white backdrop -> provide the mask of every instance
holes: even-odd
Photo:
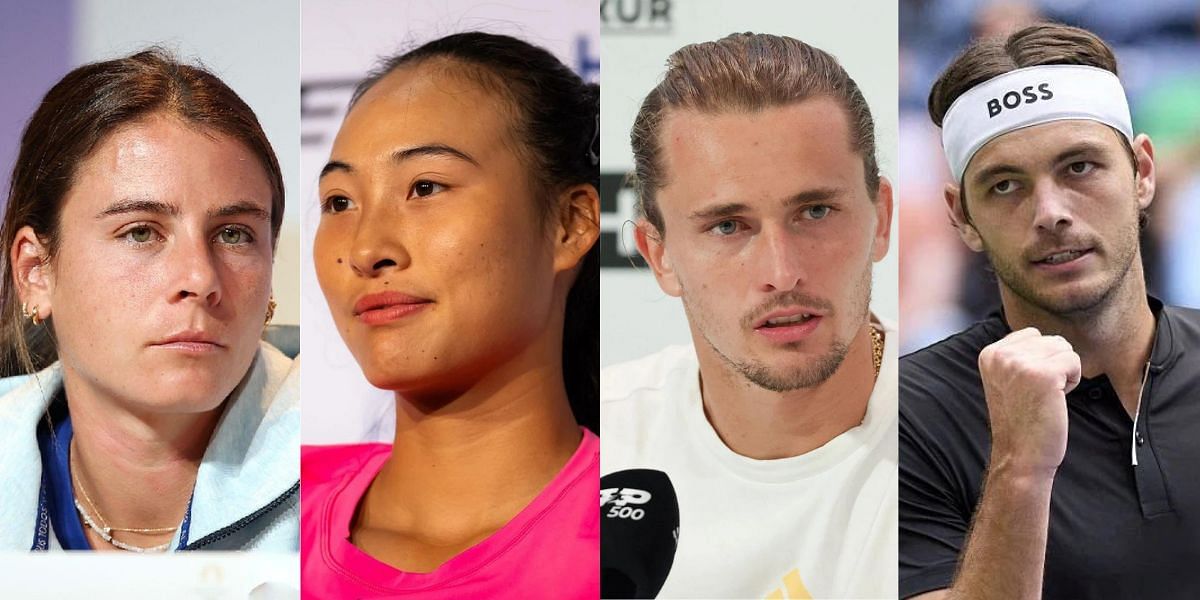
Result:
[[[394,428],[392,395],[369,385],[337,333],[317,281],[311,258],[312,242],[319,217],[317,186],[318,173],[329,157],[330,146],[340,124],[354,83],[368,72],[380,58],[448,34],[472,30],[512,35],[548,49],[587,79],[598,80],[598,23],[596,5],[592,0],[512,0],[493,2],[451,0],[443,2],[384,0],[350,2],[333,0],[304,0],[302,7],[302,101],[301,204],[303,225],[302,248],[302,332],[303,442],[324,444],[368,440],[391,440]]]
[[[828,2],[779,0],[743,2],[716,0],[605,0],[602,11],[601,60],[603,64],[601,162],[602,174],[625,173],[633,168],[628,133],[643,98],[661,78],[668,55],[687,43],[715,40],[731,33],[747,31],[789,35],[834,54],[863,91],[875,118],[879,162],[883,174],[894,181],[896,166],[898,63],[897,4],[890,0],[863,2]],[[647,268],[602,268],[601,283],[601,366],[647,355],[669,344],[691,342],[681,302],[661,292]],[[886,260],[876,265],[872,308],[877,314],[894,322],[898,313],[896,206],[894,210],[891,249]],[[633,218],[633,193],[619,194],[615,210],[603,214],[602,231],[623,233],[612,252],[636,254],[629,220]]]

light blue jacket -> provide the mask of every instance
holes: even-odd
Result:
[[[291,360],[265,341],[260,347],[247,378],[235,389],[201,462],[194,487],[187,549],[298,551],[299,541],[299,462],[300,428],[299,359]],[[28,551],[32,547],[43,467],[35,431],[62,384],[62,369],[57,363],[34,375],[0,379],[0,550]],[[179,547],[179,531],[170,547]]]

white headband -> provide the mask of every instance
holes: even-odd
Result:
[[[1101,68],[1073,65],[1044,65],[1013,70],[969,89],[952,103],[943,120],[942,138],[944,150],[955,181],[960,181],[969,162],[976,152],[994,138],[1017,129],[1054,121],[1079,119],[1096,121],[1114,127],[1132,141],[1133,131],[1129,108],[1121,83],[1115,74]]]

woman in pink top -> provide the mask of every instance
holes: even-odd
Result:
[[[598,86],[587,84],[545,50],[507,36],[467,32],[442,38],[389,60],[358,86],[320,179],[321,218],[313,250],[318,278],[341,335],[372,385],[396,392],[395,443],[305,448],[302,458],[302,588],[306,597],[537,598],[597,598],[599,593],[598,416]]]

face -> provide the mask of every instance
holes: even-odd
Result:
[[[985,251],[1000,281],[1005,301],[1015,301],[1055,315],[1084,312],[1103,304],[1129,277],[1135,264],[1140,264],[1138,213],[1148,206],[1153,196],[1152,150],[1148,139],[1141,135],[1134,144],[1139,173],[1134,172],[1121,138],[1108,126],[1091,121],[1071,120],[1034,126],[1007,133],[989,142],[973,157],[964,173],[966,204],[965,213],[956,187],[947,188],[947,201],[963,239],[974,251]]]
[[[107,136],[78,168],[60,214],[58,253],[47,267],[30,268],[25,300],[38,306],[42,315],[51,317],[68,388],[104,395],[152,412],[204,412],[218,407],[245,375],[257,350],[270,290],[272,253],[270,221],[271,193],[267,175],[254,155],[241,143],[214,131],[196,129],[171,116],[155,115],[124,126]],[[42,252],[27,229],[14,246],[14,257]]]
[[[376,386],[403,392],[466,387],[552,330],[556,311],[556,275],[568,269],[557,261],[550,228],[544,226],[526,168],[514,150],[516,140],[505,100],[440,62],[398,69],[373,86],[350,111],[336,138],[320,183],[322,214],[313,249],[318,279],[339,331],[369,381]]]
[[[779,392],[818,385],[834,373],[868,315],[872,265],[887,253],[891,208],[890,187],[882,180],[878,199],[868,197],[862,158],[850,145],[850,130],[845,111],[832,99],[816,98],[793,104],[749,113],[733,112],[714,114],[680,111],[669,114],[660,132],[667,184],[657,194],[666,233],[659,238],[643,223],[638,241],[665,292],[682,298],[698,352],[714,356],[758,386]]]

